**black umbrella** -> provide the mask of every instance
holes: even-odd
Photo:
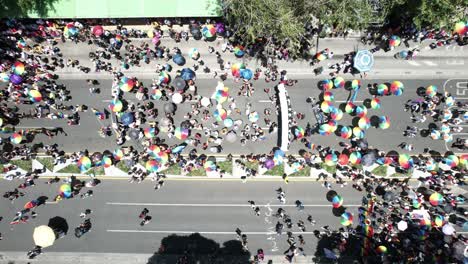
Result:
[[[49,219],[48,226],[58,233],[62,233],[66,234],[68,231],[69,227],[67,222],[64,218],[59,216],[55,216],[55,217]]]
[[[174,87],[179,91],[184,91],[186,87],[186,83],[187,84],[185,80],[180,77],[176,77],[173,81]]]
[[[202,34],[199,26],[195,26],[190,29],[190,33],[191,33],[193,38],[196,40],[200,40],[202,38]]]
[[[164,111],[167,113],[173,114],[176,110],[176,105],[173,103],[166,103],[164,106]]]
[[[181,122],[180,127],[184,129],[191,129],[192,127],[192,126],[189,120],[184,120],[186,121]]]
[[[331,190],[327,192],[326,195],[326,199],[330,202],[332,201],[333,197],[335,197],[337,194],[337,192],[333,190]]]
[[[131,139],[136,140],[139,138],[140,131],[136,129],[131,129],[128,134]]]

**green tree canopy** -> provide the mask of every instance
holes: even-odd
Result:
[[[48,11],[52,9],[54,4],[58,0],[0,0],[0,18],[8,18],[21,17],[25,17],[32,12],[36,13],[40,16],[44,17],[47,15]]]

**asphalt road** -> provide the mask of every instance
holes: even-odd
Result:
[[[384,130],[373,128],[368,129],[366,136],[370,145],[387,151],[397,149],[397,145],[403,142],[413,143],[415,149],[412,153],[421,153],[425,147],[444,152],[450,149],[443,141],[436,141],[428,137],[404,138],[402,132],[407,126],[412,124],[409,113],[405,112],[403,106],[406,101],[417,98],[416,90],[420,87],[435,85],[439,87],[439,91],[443,91],[444,84],[448,79],[406,79],[402,81],[405,86],[405,90],[402,96],[387,96],[382,98],[382,107],[378,110],[369,109],[368,117],[386,115],[391,121],[390,129]],[[85,148],[91,151],[99,151],[116,148],[113,138],[104,139],[99,136],[98,129],[102,124],[109,125],[111,119],[100,121],[90,111],[81,114],[81,123],[77,126],[67,126],[64,120],[36,119],[23,119],[17,128],[50,127],[61,126],[70,136],[60,135],[54,138],[50,139],[42,135],[37,136],[35,142],[57,143],[68,152],[81,150]],[[269,100],[267,95],[263,90],[267,88],[273,88],[274,83],[267,83],[262,80],[255,82],[255,92],[251,97],[237,96],[240,84],[229,80],[224,83],[230,88],[230,95],[234,97],[238,108],[242,109],[242,115],[233,114],[229,117],[235,119],[242,119],[245,124],[250,122],[244,112],[246,103],[251,102],[253,111],[257,111],[260,115],[259,126],[265,127],[263,110],[267,107],[274,110],[274,105]],[[61,80],[69,89],[73,98],[71,105],[85,104],[92,108],[103,110],[109,106],[111,79],[100,79],[101,94],[90,94],[83,78]],[[317,122],[312,113],[311,105],[305,102],[308,96],[318,98],[321,91],[316,87],[322,79],[299,79],[296,85],[287,89],[291,99],[293,110],[305,114],[305,119],[298,122],[300,126],[305,127],[308,122],[313,125]],[[244,147],[239,147],[238,141],[234,143],[224,142],[222,154],[266,153],[276,146],[277,134],[267,134],[267,139],[259,142],[250,142]],[[372,97],[366,88],[369,83],[391,82],[395,79],[374,79],[364,80],[356,101],[357,106]],[[197,82],[198,94],[209,97],[215,90],[217,81],[213,79],[201,79]],[[316,134],[310,138],[311,142],[318,145],[337,146],[338,142],[344,140],[335,135],[323,136]],[[343,89],[333,90],[336,106],[342,105],[348,99],[350,92]],[[183,115],[191,110],[190,101],[179,105],[174,119],[177,124],[183,121]],[[290,152],[294,155],[305,146],[298,141],[291,143]],[[345,114],[339,125],[352,125],[354,117]],[[169,145],[181,143],[178,139],[168,139],[165,134],[161,133],[162,138],[166,139]],[[127,101],[138,102],[133,94],[124,94]],[[160,113],[163,113],[163,101],[154,101]],[[466,137],[468,131],[465,124],[464,130],[454,137]],[[427,128],[431,121],[429,120],[422,124],[416,124],[421,128]],[[277,121],[277,117],[274,113],[268,117],[273,121]],[[151,79],[141,79],[147,85],[151,84]],[[203,124],[210,127],[214,118]],[[22,111],[31,106],[21,106]],[[216,107],[212,106],[210,110],[211,114]],[[126,144],[140,144],[130,141]],[[467,100],[463,96],[458,100]],[[457,94],[453,90],[451,94]]]

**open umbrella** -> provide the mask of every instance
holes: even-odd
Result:
[[[448,223],[446,224],[442,227],[442,231],[444,234],[449,236],[454,234],[455,232],[455,230],[453,226],[451,225],[453,224]]]
[[[354,63],[354,68],[361,72],[366,72],[370,71],[374,64],[374,58],[372,53],[368,50],[359,50],[354,57],[353,61]]]
[[[253,74],[252,70],[248,69],[242,69],[241,72],[241,77],[246,80],[251,80],[253,76]]]
[[[397,226],[398,228],[398,230],[403,231],[404,231],[408,228],[408,224],[407,222],[402,220],[403,221],[398,222]]]
[[[182,69],[180,77],[184,80],[186,81],[194,79],[196,75],[194,71],[188,68],[183,68],[185,69]]]
[[[237,136],[235,132],[233,131],[229,131],[231,132],[228,132],[225,138],[228,142],[232,143],[236,141],[237,140]]]
[[[122,124],[127,126],[134,122],[134,117],[133,113],[129,112],[127,112],[122,115],[120,119],[121,119]]]
[[[164,105],[164,109],[165,113],[169,113],[171,114],[175,112],[176,110],[176,105],[173,103],[167,103]]]
[[[97,26],[93,26],[92,31],[93,35],[97,36],[95,37],[100,37],[104,32],[104,28],[100,25],[95,25]]]
[[[203,26],[201,33],[202,32],[203,37],[208,40],[213,40],[216,36],[216,27],[214,25],[210,24]]]
[[[172,154],[176,154],[181,152],[186,148],[187,144],[187,142],[186,144],[185,142],[173,148],[171,151]]]
[[[171,100],[172,98],[172,102],[176,104],[178,104],[182,103],[184,98],[183,97],[181,93],[176,92],[176,93],[173,94]]]
[[[33,238],[35,244],[43,248],[48,247],[53,245],[56,239],[56,235],[53,229],[50,227],[46,225],[42,225],[40,226],[39,226],[34,229]]]
[[[399,36],[393,35],[389,38],[389,46],[391,47],[395,47],[399,46],[401,42],[401,38]]]
[[[188,53],[189,57],[190,57],[194,60],[198,60],[200,56],[200,54],[197,48],[191,48]]]
[[[185,80],[180,77],[177,77],[171,82],[178,91],[182,91],[185,90],[187,84]]]
[[[184,57],[182,55],[177,53],[177,54],[174,55],[172,59],[174,63],[175,63],[180,66],[183,66],[184,65],[186,61]]]
[[[131,91],[133,88],[135,83],[134,80],[127,77],[122,77],[119,83],[119,87],[122,91],[127,92]]]

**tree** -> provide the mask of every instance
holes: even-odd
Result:
[[[11,18],[15,17],[24,18],[29,14],[33,12],[38,14],[39,16],[44,17],[46,16],[49,10],[53,9],[53,4],[59,0],[0,0],[0,18]]]

